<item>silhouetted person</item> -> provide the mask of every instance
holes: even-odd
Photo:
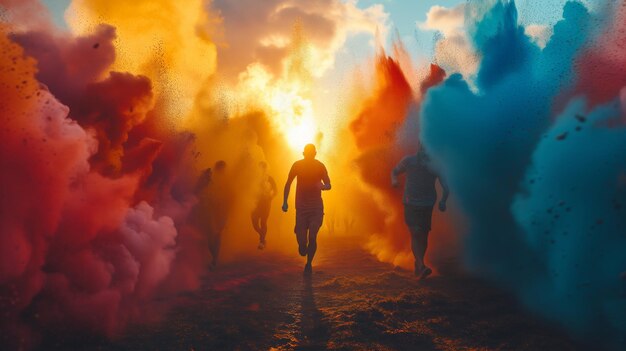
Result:
[[[207,188],[211,181],[212,177],[212,169],[210,168],[206,168],[201,174],[199,177],[194,189],[194,194],[199,195]]]
[[[309,144],[305,146],[303,154],[304,159],[295,162],[291,168],[284,189],[284,199],[282,209],[284,212],[288,212],[288,199],[291,185],[294,179],[297,178],[296,195],[296,223],[294,229],[299,247],[299,254],[302,256],[307,256],[307,262],[304,269],[304,273],[308,274],[312,273],[312,261],[317,248],[317,235],[323,221],[324,211],[321,190],[331,190],[330,180],[326,168],[323,163],[315,159],[316,151],[314,144]]]
[[[216,267],[220,249],[222,232],[226,223],[232,202],[232,194],[228,180],[225,174],[226,164],[224,161],[219,161],[214,164],[213,170],[209,168],[202,172],[196,184],[195,191],[198,198],[198,202],[192,210],[192,222],[199,230],[207,235],[209,250],[212,257],[211,264],[211,268]]]
[[[405,222],[411,234],[411,245],[413,254],[415,258],[415,275],[423,279],[431,274],[432,270],[424,264],[424,257],[427,249],[428,235],[431,228],[432,209],[437,200],[437,194],[435,186],[435,182],[438,178],[444,192],[438,206],[441,212],[446,211],[446,202],[449,194],[449,190],[447,185],[430,166],[428,156],[424,151],[420,150],[417,154],[403,158],[397,166],[392,170],[391,181],[393,187],[399,187],[398,176],[406,172],[406,179],[403,198]]]
[[[255,209],[252,211],[251,216],[252,223],[255,230],[259,235],[259,242],[258,249],[262,250],[266,246],[267,223],[271,207],[271,203],[273,198],[277,192],[276,184],[274,180],[267,172],[267,163],[262,161],[258,164],[261,170],[261,176]]]

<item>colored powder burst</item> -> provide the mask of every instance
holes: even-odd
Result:
[[[529,306],[540,313],[568,327],[578,337],[619,348],[626,333],[626,305],[620,273],[626,269],[626,239],[623,235],[626,225],[621,205],[625,200],[623,175],[626,170],[626,152],[623,127],[614,126],[624,115],[617,87],[626,87],[619,68],[615,70],[615,79],[598,91],[598,85],[586,84],[590,76],[606,75],[615,65],[600,66],[598,74],[589,64],[574,66],[576,62],[623,56],[624,46],[614,45],[616,34],[610,30],[597,39],[596,22],[625,29],[622,13],[613,19],[597,18],[578,2],[569,2],[564,6],[563,19],[554,26],[554,34],[543,50],[530,41],[517,21],[514,1],[496,1],[483,12],[475,11],[466,28],[483,57],[476,79],[476,92],[458,75],[451,76],[442,85],[431,90],[423,107],[422,141],[444,170],[452,189],[469,221],[466,249],[467,261],[474,270],[510,288]],[[566,109],[561,113],[554,107],[564,93],[578,84],[577,93],[584,95],[565,104]],[[597,51],[590,55],[587,47],[599,47],[614,54]],[[599,101],[611,101],[609,105],[593,107]]]

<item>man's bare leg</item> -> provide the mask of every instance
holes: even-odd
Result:
[[[211,266],[212,270],[217,264],[218,259],[221,243],[221,233],[213,233],[209,238],[209,249],[211,253],[212,257]]]
[[[252,213],[251,215],[251,219],[252,225],[255,231],[260,234],[260,228],[259,221],[260,217],[255,213]]]
[[[258,249],[265,249],[265,239],[267,228],[267,217],[263,217],[263,216],[256,213],[256,210],[251,216],[251,218],[254,230],[259,234],[259,244]]]
[[[309,231],[308,241],[307,254],[307,261],[304,270],[304,274],[312,274],[312,262],[316,252],[317,248],[317,236],[320,228],[310,228]]]
[[[307,266],[311,266],[313,258],[314,258],[317,248],[317,238],[318,230],[314,230],[310,229],[309,232],[309,236],[307,252]]]
[[[261,216],[259,219],[259,230],[258,232],[260,236],[260,243],[265,244],[266,237],[267,231],[267,225],[268,217],[266,216]]]
[[[418,228],[409,228],[411,235],[411,246],[413,254],[415,258],[415,274],[421,276],[419,277],[424,278],[432,273],[431,269],[425,265],[424,260],[425,255],[427,248],[428,242],[428,232],[421,230]]]
[[[302,256],[306,256],[307,254],[307,231],[309,231],[305,228],[306,229],[299,229],[296,233],[296,237],[298,244],[298,250],[300,255]]]

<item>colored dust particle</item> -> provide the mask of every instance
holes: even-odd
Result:
[[[563,1],[461,0],[415,3],[358,0],[211,0],[0,0],[0,350],[90,349],[258,349],[495,350],[626,349],[626,2],[622,0]],[[440,197],[449,187],[450,201],[415,205],[404,190],[424,186],[407,180],[413,160],[428,163]],[[425,264],[416,263],[411,239],[430,229]],[[319,225],[319,247],[311,269],[298,254],[312,258],[318,243],[294,235],[306,221],[305,233]],[[297,177],[286,207],[281,208],[284,185],[290,173]],[[316,166],[295,166],[294,161],[312,156]],[[433,205],[432,218],[415,209]],[[324,195],[312,205],[301,196]]]

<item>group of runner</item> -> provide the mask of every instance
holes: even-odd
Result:
[[[416,154],[405,157],[393,169],[391,175],[391,186],[399,187],[398,177],[403,174],[406,176],[403,198],[405,222],[410,232],[412,252],[415,258],[415,275],[422,279],[432,274],[432,269],[424,264],[424,257],[427,249],[433,208],[437,201],[435,184],[438,178],[444,193],[438,203],[439,211],[445,211],[449,191],[446,184],[433,168],[427,154],[421,149]],[[302,159],[295,162],[290,169],[284,188],[282,210],[288,212],[288,200],[292,183],[297,179],[295,201],[296,221],[294,230],[298,245],[298,251],[301,256],[306,256],[304,274],[311,274],[313,259],[317,250],[317,236],[323,222],[324,210],[322,191],[331,190],[331,184],[327,169],[323,163],[316,159],[317,152],[314,144],[309,144],[304,147]],[[208,169],[202,173],[197,183],[196,190],[199,200],[192,214],[193,221],[202,231],[208,234],[209,248],[212,256],[211,267],[215,267],[219,253],[221,236],[232,201],[227,185],[225,173],[226,163],[218,160],[214,167],[215,171]],[[264,249],[266,245],[267,223],[270,212],[272,200],[277,194],[277,188],[274,179],[268,174],[266,162],[259,162],[260,181],[256,198],[256,204],[251,214],[252,226],[259,236],[259,249]]]

